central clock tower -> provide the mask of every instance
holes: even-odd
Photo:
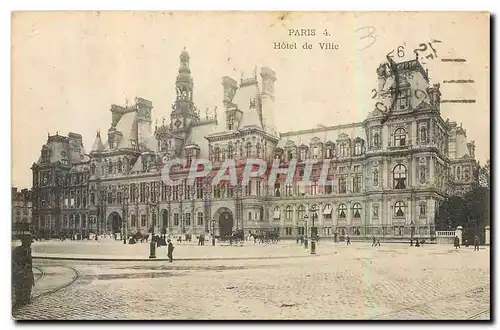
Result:
[[[180,55],[180,66],[177,74],[175,89],[176,87],[176,98],[175,102],[172,106],[171,123],[173,132],[182,132],[188,130],[192,122],[198,121],[199,118],[193,102],[193,93],[194,85],[189,64],[191,58],[185,48]]]

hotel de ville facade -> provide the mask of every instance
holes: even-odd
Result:
[[[180,65],[175,83],[176,97],[170,109],[158,109],[162,113],[170,115],[170,121],[154,125],[152,121],[153,103],[137,96],[135,104],[126,106],[112,105],[110,127],[107,134],[98,132],[88,154],[84,149],[81,134],[50,135],[41,150],[40,158],[33,165],[33,228],[45,235],[56,235],[65,231],[110,233],[115,232],[130,234],[151,231],[176,235],[185,233],[196,234],[212,232],[219,236],[238,229],[247,232],[279,231],[281,237],[293,237],[310,232],[313,218],[320,237],[347,236],[384,236],[388,239],[415,236],[429,238],[433,236],[436,211],[440,202],[450,195],[463,193],[472,186],[476,167],[474,142],[467,142],[465,129],[455,122],[443,119],[440,114],[440,85],[430,85],[428,73],[417,60],[398,63],[395,76],[388,65],[381,65],[373,74],[378,84],[374,106],[363,122],[282,133],[277,133],[274,103],[274,87],[277,77],[275,71],[265,67],[237,81],[229,77],[222,77],[223,98],[220,105],[210,110],[199,111],[194,102],[195,87],[189,64],[190,55],[184,50],[180,55]],[[175,158],[185,159],[188,166],[194,159],[209,159],[215,171],[226,158],[243,162],[247,158],[259,158],[271,163],[277,159],[284,166],[296,158],[298,175],[303,174],[305,160],[312,159],[330,162],[327,184],[318,184],[319,170],[313,167],[309,184],[287,183],[279,177],[275,185],[269,187],[263,179],[253,177],[247,186],[215,185],[200,177],[191,186],[185,179],[180,185],[170,186],[161,181],[162,162]]]

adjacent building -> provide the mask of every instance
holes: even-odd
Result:
[[[12,232],[13,238],[17,237],[19,233],[29,230],[32,222],[32,192],[27,189],[23,189],[19,191],[16,187],[11,188],[12,208]]]
[[[180,65],[175,83],[176,97],[170,109],[157,110],[171,118],[153,126],[152,119],[153,103],[138,96],[132,106],[111,105],[111,126],[105,134],[98,131],[89,153],[84,150],[81,135],[70,132],[68,136],[52,135],[42,147],[40,159],[32,165],[34,224],[39,231],[54,234],[67,230],[101,232],[164,232],[173,234],[214,232],[221,235],[241,228],[246,232],[279,231],[281,237],[294,237],[299,234],[309,233],[313,222],[321,236],[361,236],[382,235],[387,237],[416,236],[427,237],[433,236],[435,213],[441,201],[451,194],[463,193],[472,186],[476,166],[474,141],[468,143],[465,128],[440,117],[440,84],[430,85],[428,73],[417,60],[398,63],[395,68],[383,63],[376,71],[377,86],[374,105],[363,122],[279,133],[276,128],[274,89],[277,74],[267,66],[238,81],[230,77],[222,77],[223,98],[218,106],[201,111],[194,102],[195,84],[191,73],[189,55],[185,49],[180,55]],[[287,184],[281,176],[271,188],[264,178],[254,178],[244,187],[226,184],[212,185],[208,179],[197,179],[192,185],[186,180],[175,186],[166,185],[161,178],[162,163],[175,158],[185,159],[187,167],[193,160],[203,158],[212,161],[214,172],[227,159],[234,159],[239,165],[247,158],[260,158],[272,163],[275,159],[284,167],[295,159],[297,177],[303,176],[307,159],[329,160],[327,185],[319,183],[320,167],[313,167],[310,179],[306,184],[295,182]],[[188,171],[181,166],[173,171],[180,177]]]

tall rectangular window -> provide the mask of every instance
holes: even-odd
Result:
[[[203,224],[203,214],[202,212],[198,212],[197,215],[197,224],[198,226],[202,226]]]
[[[196,181],[196,198],[198,199],[202,199],[203,197],[203,185],[202,180],[198,178]]]
[[[362,179],[361,175],[356,175],[353,179],[353,192],[356,193],[360,193],[361,191],[361,179]]]
[[[339,181],[339,193],[345,194],[347,192],[346,185],[346,178],[340,178],[338,179]]]

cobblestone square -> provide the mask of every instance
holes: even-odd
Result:
[[[316,256],[308,254],[308,250],[289,241],[268,245],[246,243],[244,247],[199,246],[178,244],[175,251],[180,257],[195,254],[208,257],[216,255],[219,259],[186,259],[169,263],[163,260],[149,261],[108,261],[34,260],[36,283],[31,304],[13,312],[15,319],[83,319],[88,320],[113,319],[314,319],[490,319],[490,278],[489,247],[474,253],[473,247],[457,249],[446,245],[426,245],[418,248],[400,244],[390,244],[374,247],[367,243],[354,243],[350,246],[326,241],[319,243]],[[73,244],[63,242],[72,255],[82,252],[81,245],[88,247],[87,254],[98,255],[104,246],[108,256],[125,248],[118,242],[104,242],[97,244]],[[33,244],[34,257],[39,253],[60,253],[61,242]],[[135,247],[139,256],[148,244]],[[281,258],[268,258],[273,255]]]

